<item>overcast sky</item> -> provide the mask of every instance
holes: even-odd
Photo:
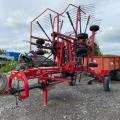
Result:
[[[44,10],[48,7],[53,9],[57,11],[63,11],[66,6],[70,3],[72,3],[76,5],[86,4],[90,3],[94,3],[96,6],[95,11],[96,9],[96,15],[101,19],[102,19],[100,28],[101,30],[97,34],[96,39],[98,42],[100,46],[101,51],[105,54],[115,54],[120,55],[120,22],[120,0],[0,0],[0,48],[2,48],[11,51],[18,51],[22,52],[30,50],[29,49],[29,44],[23,41],[25,40],[29,40],[29,23],[36,15]]]

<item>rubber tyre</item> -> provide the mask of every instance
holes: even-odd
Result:
[[[92,85],[92,81],[90,81],[92,80],[88,81],[88,85]]]
[[[94,31],[95,32],[99,30],[99,26],[97,25],[94,25],[90,26],[90,31]]]
[[[35,54],[40,55],[44,55],[44,51],[42,50],[40,50],[35,52],[37,53]]]
[[[110,91],[110,78],[108,76],[104,78],[103,83],[104,91]]]
[[[0,74],[0,93],[7,88],[8,84],[7,76],[5,74],[1,73]]]
[[[110,76],[111,80],[115,81],[116,79],[116,72],[117,71],[113,70],[110,72]]]
[[[51,35],[53,38],[53,34],[56,39],[57,35],[56,33],[52,33]]]
[[[82,34],[78,34],[77,37],[79,39],[88,39],[88,34],[86,33],[80,33]]]
[[[76,84],[76,76],[74,76],[72,80],[69,84],[71,86],[75,86]]]
[[[117,71],[116,74],[116,80],[119,81],[120,81],[120,71]]]
[[[41,39],[37,39],[36,41],[36,45],[37,44],[41,45],[45,43],[45,41]]]
[[[86,48],[78,48],[76,52],[76,53],[78,57],[83,55],[87,55],[88,51],[88,49]]]
[[[77,73],[75,73],[71,75],[71,82],[68,84],[71,86],[75,86],[77,81]]]
[[[96,63],[90,63],[89,62],[88,67],[98,67],[98,64]]]
[[[112,70],[110,73],[111,80],[116,81],[120,81],[120,70]]]
[[[23,60],[26,62],[30,62],[31,61],[29,57],[24,55],[22,55]]]
[[[69,82],[70,87],[71,86],[75,86],[76,84],[76,76],[72,74],[68,73],[66,73],[65,75],[64,73],[64,78],[69,79],[67,80],[71,80],[71,82]]]

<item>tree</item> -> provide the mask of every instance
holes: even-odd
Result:
[[[0,49],[0,55],[3,54],[7,53],[6,52],[6,50]]]
[[[95,49],[94,47],[94,55],[97,56],[101,56],[102,54],[99,47],[97,43],[95,41],[94,45]]]

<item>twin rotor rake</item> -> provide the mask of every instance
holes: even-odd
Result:
[[[61,13],[59,13],[55,11],[48,8],[32,20],[30,24],[30,52],[31,56],[27,55],[21,55],[22,59],[27,63],[27,67],[23,69],[17,69],[16,71],[12,71],[9,78],[9,84],[8,82],[9,90],[10,94],[18,96],[18,100],[23,100],[29,97],[29,90],[32,89],[37,88],[42,90],[43,91],[44,101],[44,106],[48,105],[47,104],[47,98],[48,88],[61,83],[69,83],[70,86],[74,86],[76,82],[76,76],[77,76],[84,71],[95,75],[94,71],[92,71],[91,67],[97,67],[97,64],[93,62],[94,56],[94,42],[96,31],[98,31],[100,27],[96,24],[91,25],[90,28],[91,34],[89,37],[87,33],[89,24],[93,22],[95,19],[93,10],[89,10],[94,7],[92,5],[82,6],[76,6],[72,4],[69,4],[65,10]],[[48,59],[52,59],[52,64],[54,64],[54,67],[46,67],[45,63]],[[34,79],[37,82],[29,86],[29,82]],[[44,57],[41,61],[37,60],[39,59],[44,56]],[[17,85],[14,84],[17,83]],[[84,31],[83,29],[84,26]]]

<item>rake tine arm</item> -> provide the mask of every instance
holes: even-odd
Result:
[[[53,25],[52,16],[53,15],[49,14],[50,18],[50,21],[52,29],[53,31]]]
[[[77,33],[75,29],[71,18],[69,12],[67,12],[68,18],[74,31],[77,36]]]
[[[52,42],[47,34],[39,22],[37,21],[38,26],[39,26],[48,39],[51,43]]]
[[[62,30],[63,22],[63,20],[62,20],[60,28],[60,32]]]
[[[87,21],[84,33],[86,33],[87,28],[89,23],[90,17],[90,16],[89,14]]]

